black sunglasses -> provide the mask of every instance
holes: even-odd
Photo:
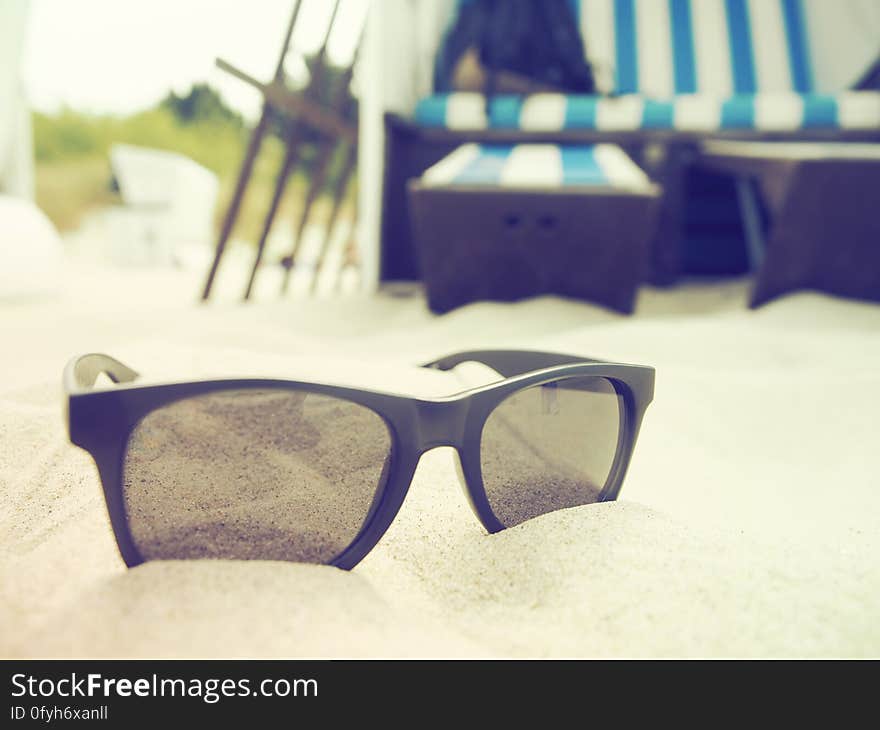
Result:
[[[619,493],[645,410],[653,398],[654,368],[525,350],[459,352],[424,366],[447,371],[464,362],[478,361],[498,372],[504,379],[443,398],[418,398],[319,383],[269,379],[228,379],[153,385],[134,384],[139,374],[107,355],[91,354],[72,359],[64,371],[70,441],[88,451],[96,461],[119,550],[129,567],[154,559],[217,558],[291,560],[352,568],[376,545],[399,511],[422,453],[441,445],[456,448],[471,508],[490,533],[554,510],[615,499]],[[95,381],[103,373],[120,386],[95,389]]]

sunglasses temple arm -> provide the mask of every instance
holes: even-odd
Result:
[[[69,362],[64,372],[64,387],[67,393],[89,389],[93,387],[99,375],[105,374],[115,383],[127,383],[135,380],[140,376],[137,372],[112,357],[102,354],[92,353],[75,358]]]
[[[506,350],[488,350],[484,351],[470,351],[455,353],[425,364],[421,367],[443,370],[449,370],[464,362],[478,362],[486,365],[505,377],[510,377],[550,367],[571,364],[589,362],[604,362],[599,360],[577,356],[555,353],[532,351]]]

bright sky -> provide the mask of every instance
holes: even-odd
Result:
[[[32,104],[39,110],[52,111],[64,105],[80,110],[98,113],[125,113],[151,106],[170,91],[185,92],[194,82],[207,81],[218,89],[228,103],[252,119],[259,111],[260,93],[216,68],[213,61],[219,56],[262,80],[270,81],[295,0],[74,0],[32,0],[24,63],[25,84]],[[327,51],[338,64],[349,59],[366,11],[367,0],[343,0]],[[293,44],[296,51],[312,52],[320,45],[334,4],[328,0],[303,0]],[[292,54],[292,64],[296,66],[296,54]]]

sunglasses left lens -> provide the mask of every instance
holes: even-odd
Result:
[[[392,446],[388,429],[382,417],[364,406],[338,398],[287,389],[240,389],[213,392],[180,400],[150,412],[131,432],[123,463],[123,494],[130,535],[144,559],[217,558],[283,560],[316,563],[327,563],[351,545],[364,523],[377,490],[384,486]]]

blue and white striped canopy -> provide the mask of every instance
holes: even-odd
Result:
[[[802,0],[580,0],[572,3],[579,21],[588,59],[595,60],[601,77],[603,63],[612,63],[613,91],[622,94],[637,93],[659,98],[667,98],[679,94],[708,93],[722,97],[769,92],[814,92],[812,64]]]
[[[505,187],[552,188],[575,186],[592,186],[642,189],[652,187],[648,177],[626,154],[619,146],[608,144],[582,145],[525,144],[517,145],[490,144],[465,144],[426,171],[422,177],[422,183],[429,186],[444,186],[448,185]]]
[[[700,131],[723,129],[791,130],[809,128],[880,129],[880,92],[817,93],[813,78],[813,61],[802,0],[572,0],[588,57],[604,91],[620,95],[616,98],[542,93],[525,98],[500,96],[493,99],[487,115],[483,98],[478,94],[460,93],[427,97],[418,104],[414,115],[421,124],[462,129],[502,128],[544,131],[567,129],[676,129]]]

